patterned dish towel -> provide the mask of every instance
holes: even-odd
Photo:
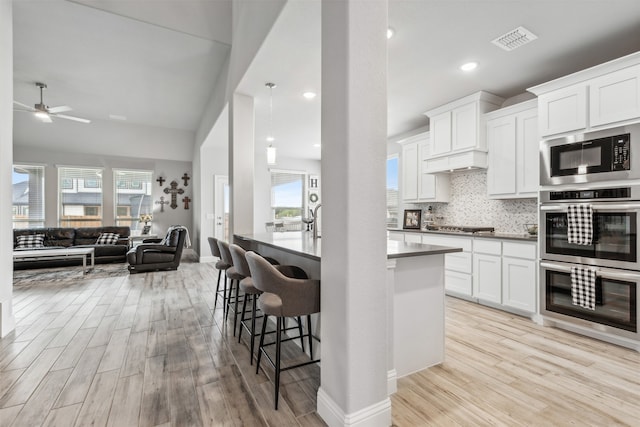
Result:
[[[571,269],[571,289],[573,305],[577,305],[590,310],[595,310],[595,294],[596,270],[592,268],[587,268],[572,266]]]
[[[578,205],[569,205],[568,210],[568,230],[567,235],[569,243],[581,245],[591,245],[593,238],[593,226],[592,222],[593,212],[591,205],[587,204],[582,204]]]

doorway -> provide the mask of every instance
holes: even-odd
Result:
[[[217,175],[214,178],[214,213],[215,217],[214,222],[214,233],[216,238],[229,242],[229,211],[229,185],[227,176]]]

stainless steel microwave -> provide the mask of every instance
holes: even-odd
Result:
[[[640,178],[640,123],[601,131],[573,135],[541,142],[540,185],[575,184]]]

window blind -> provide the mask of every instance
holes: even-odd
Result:
[[[95,168],[58,167],[59,184],[58,187],[60,206],[59,204],[59,225],[65,227],[77,227],[98,226],[102,226],[102,203],[103,199],[102,186],[102,169]]]
[[[115,216],[117,225],[134,227],[140,224],[139,219],[141,214],[150,214],[153,210],[153,206],[151,198],[152,192],[152,183],[153,175],[152,171],[128,170],[115,169],[113,174],[114,180],[114,184]]]

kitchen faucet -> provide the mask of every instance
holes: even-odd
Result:
[[[313,220],[313,238],[314,240],[319,238],[318,233],[318,225],[317,220],[318,210],[321,206],[321,204],[319,204],[314,208],[312,216]]]

